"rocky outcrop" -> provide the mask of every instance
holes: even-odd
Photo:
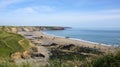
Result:
[[[12,54],[11,57],[12,60],[17,60],[21,59],[22,53],[20,52],[16,52]]]
[[[14,60],[26,59],[31,58],[30,52],[29,51],[26,51],[22,52],[16,52],[12,54],[11,55],[11,59]]]
[[[35,45],[35,47],[31,47],[31,51],[30,49],[31,54],[31,58],[43,58],[47,60],[49,59],[49,53],[47,49],[45,47],[41,46],[36,47]]]
[[[39,63],[41,62],[42,64],[44,61],[44,65],[46,63],[48,63],[49,56],[49,52],[48,51],[45,47],[41,46],[37,47],[39,46],[34,46],[29,49],[31,50],[27,50],[23,52],[16,52],[12,54],[11,53],[11,57],[12,61],[18,64],[29,62],[32,63],[34,62],[38,64]]]
[[[31,56],[30,51],[24,51],[21,56],[24,60],[25,59],[31,58]]]
[[[70,50],[76,46],[74,44],[70,44],[68,45],[62,46],[61,49],[65,49]]]

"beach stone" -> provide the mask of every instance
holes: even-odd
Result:
[[[66,45],[61,48],[62,49],[66,49],[70,50],[72,48],[76,46],[73,44],[68,44],[70,45]]]

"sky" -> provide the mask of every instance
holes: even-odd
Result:
[[[0,25],[10,25],[15,26],[13,25],[22,26],[29,26],[27,25],[34,26],[66,26],[73,27],[90,28],[109,28],[120,29],[120,0],[0,0]]]

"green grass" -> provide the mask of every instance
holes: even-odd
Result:
[[[67,60],[71,61],[72,60],[77,60],[81,61],[85,60],[86,57],[80,54],[76,53],[68,53],[66,54],[62,54],[58,55],[60,54],[55,54],[51,56],[50,55],[50,60],[57,60],[55,59]]]
[[[16,52],[21,52],[29,48],[29,41],[22,36],[18,34],[10,33],[4,31],[0,31],[0,57],[7,58],[5,57],[9,57],[10,54]],[[23,40],[21,45],[19,42],[21,40]]]
[[[91,62],[85,61],[84,64],[81,65],[81,67],[120,67],[120,50],[118,51],[117,51],[114,53],[105,55],[101,57],[95,58],[92,59]]]
[[[12,63],[7,60],[3,61],[0,61],[0,67],[34,67],[32,65],[28,63],[24,63],[18,64]]]

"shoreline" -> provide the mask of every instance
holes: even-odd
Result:
[[[102,43],[92,42],[92,41],[82,40],[82,39],[77,39],[77,38],[67,38],[63,36],[58,36],[53,34],[48,34],[49,33],[43,32],[43,31],[39,31],[45,35],[47,36],[50,36],[50,37],[57,37],[59,39],[59,38],[64,40],[64,39],[67,39],[67,40],[73,41],[75,44],[74,45],[76,44],[76,46],[89,47],[89,48],[95,48],[95,49],[98,49],[106,53],[114,52],[114,48],[117,47],[118,45],[115,46],[112,46],[112,45],[102,44]],[[78,42],[79,44],[76,43]],[[73,43],[71,43],[72,45]],[[67,41],[66,42],[67,42]],[[68,41],[69,42],[69,41]],[[69,43],[70,44],[70,43]],[[83,44],[83,45],[82,45]]]
[[[20,32],[19,34],[28,34],[29,33],[33,35],[30,37],[35,37],[33,36],[37,37],[41,37],[42,35],[42,38],[38,39],[33,39],[31,40],[32,42],[37,44],[40,45],[48,45],[48,46],[54,43],[58,44],[59,45],[67,45],[74,44],[76,46],[82,47],[86,47],[98,49],[104,52],[108,53],[109,52],[113,52],[114,47],[106,45],[102,45],[98,43],[91,42],[78,39],[71,38],[67,38],[54,35],[48,34],[42,31],[38,31],[26,32],[22,31],[24,32]],[[29,39],[28,37],[27,39]]]
[[[70,38],[67,39],[75,40],[79,41],[86,42],[99,45],[108,46],[112,46],[112,45],[101,43],[94,42],[81,39],[75,38],[68,37]],[[43,31],[39,31],[42,32],[44,34],[49,35],[55,37],[65,38],[65,36],[59,36],[52,34],[47,33]],[[119,45],[115,45],[113,46],[117,46]]]

